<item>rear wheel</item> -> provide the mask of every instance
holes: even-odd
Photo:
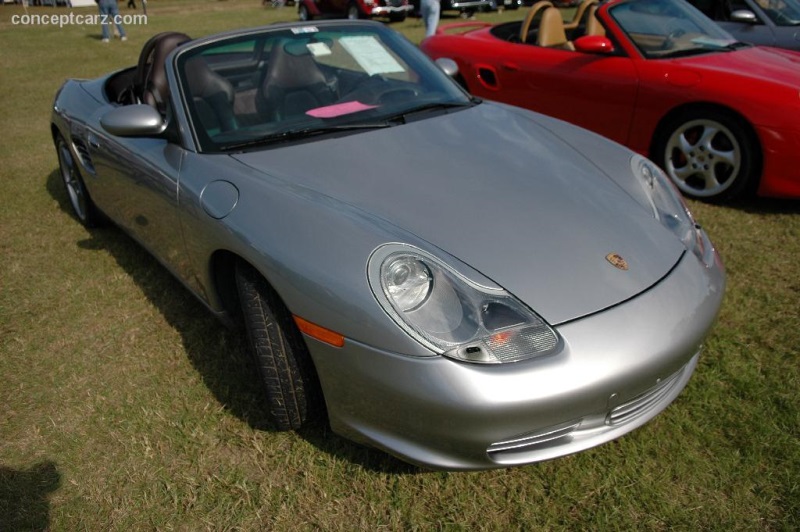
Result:
[[[300,22],[301,21],[307,21],[311,20],[311,17],[309,12],[306,6],[301,4],[298,9],[298,14]]]
[[[389,18],[390,22],[401,22],[405,20],[406,18],[406,14],[407,13],[404,12],[400,13],[393,13],[389,15]]]
[[[317,379],[310,356],[301,335],[290,313],[277,294],[260,274],[252,267],[244,263],[238,263],[235,270],[236,284],[251,351],[259,371],[268,400],[268,411],[271,420],[277,430],[296,430],[312,417],[318,393]]]
[[[59,171],[73,212],[80,222],[87,227],[96,226],[101,221],[101,217],[89,195],[79,169],[70,149],[63,137],[59,134],[56,139],[56,147],[59,163]]]
[[[690,197],[712,201],[730,200],[754,189],[757,183],[760,166],[760,152],[758,140],[742,119],[732,113],[715,109],[707,109],[683,113],[671,119],[661,127],[654,148],[654,159],[665,171],[681,192]]]

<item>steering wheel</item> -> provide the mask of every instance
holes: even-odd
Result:
[[[662,50],[669,50],[673,48],[675,44],[675,40],[681,36],[685,35],[686,31],[682,28],[678,27],[670,31],[667,35],[661,47]]]
[[[379,74],[374,74],[361,83],[356,89],[345,95],[345,99],[356,99],[364,103],[383,104],[414,98],[420,95],[420,91],[412,85],[402,85]]]

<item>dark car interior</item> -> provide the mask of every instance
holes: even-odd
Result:
[[[264,32],[194,48],[176,57],[178,83],[183,91],[196,136],[203,149],[214,149],[277,133],[302,124],[307,128],[327,117],[316,118],[321,111],[308,112],[357,101],[354,112],[381,107],[387,112],[394,106],[404,107],[426,101],[423,94],[432,99],[447,98],[448,89],[444,90],[438,83],[418,73],[432,67],[414,58],[413,54],[405,58],[385,50],[378,37],[365,33],[367,39],[374,39],[373,47],[385,54],[396,69],[385,72],[365,71],[364,65],[347,50],[346,38],[359,40],[359,32],[341,40],[326,37],[322,31],[300,36],[286,32]],[[153,36],[143,47],[137,66],[115,73],[105,83],[105,96],[116,105],[148,104],[167,118],[170,112],[170,88],[167,78],[166,59],[173,50],[191,41],[189,36],[174,31]],[[345,115],[344,106],[331,112]],[[466,97],[458,89],[454,89],[462,97]]]

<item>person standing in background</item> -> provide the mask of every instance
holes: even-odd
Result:
[[[120,36],[120,41],[127,41],[127,36],[120,22],[120,17],[117,4],[117,0],[99,0],[97,1],[101,17],[102,37],[102,43],[108,43],[110,35],[109,26],[114,23]]]
[[[440,16],[440,0],[421,0],[421,4],[420,9],[426,30],[426,37],[429,37],[435,34],[438,24]]]

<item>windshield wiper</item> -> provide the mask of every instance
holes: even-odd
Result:
[[[480,102],[480,100],[472,99],[467,102],[431,102],[412,107],[396,114],[386,118],[386,122],[395,122],[406,123],[408,116],[417,113],[434,110],[445,110],[450,109],[471,107]]]
[[[720,45],[715,45],[704,43],[697,47],[682,49],[678,49],[660,56],[660,58],[673,58],[684,57],[719,51],[735,51],[744,48],[750,47],[753,45],[743,42],[738,41]]]
[[[725,49],[732,50],[737,50],[739,49],[752,47],[753,45],[750,43],[740,41],[736,41],[728,44],[725,48]]]
[[[385,128],[394,125],[386,121],[379,121],[378,122],[347,124],[343,124],[319,127],[312,127],[294,130],[289,130],[252,139],[238,143],[230,144],[223,147],[224,151],[235,150],[265,144],[269,144],[278,143],[307,138],[319,135],[340,131],[347,131]]]

